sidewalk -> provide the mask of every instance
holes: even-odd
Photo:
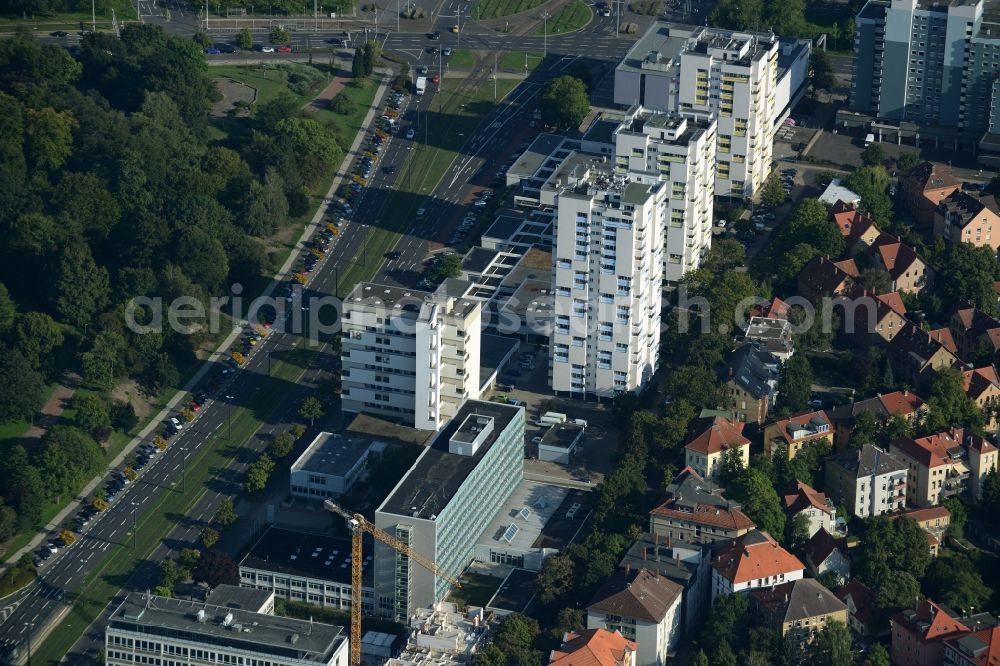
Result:
[[[214,363],[227,356],[229,347],[239,338],[246,322],[239,322],[232,331],[202,364],[195,374],[124,448],[108,465],[109,470],[121,465],[134,449],[148,437],[174,409],[189,392],[199,385]],[[86,500],[106,478],[106,474],[102,474],[89,482],[80,492],[77,498],[68,504],[26,545],[17,551],[6,556],[4,570],[9,563],[15,562],[23,555],[34,550]],[[388,85],[389,75],[384,73],[361,129],[356,136],[350,150],[342,162],[324,200],[329,201],[345,177],[349,177],[353,157],[357,155],[369,127]],[[327,203],[320,206],[281,268],[261,294],[266,297],[271,295],[288,274],[325,215]]]
[[[75,393],[81,382],[81,377],[75,373],[67,371],[49,399],[40,411],[40,417],[36,419],[34,423],[25,434],[22,439],[39,439],[45,435],[50,428],[56,424],[65,408],[70,404]]]

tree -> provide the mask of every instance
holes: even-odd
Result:
[[[785,197],[785,193],[783,185],[777,172],[773,171],[766,178],[761,194],[761,202],[772,207],[777,207],[784,203]]]
[[[250,28],[241,28],[236,36],[236,44],[240,49],[248,50],[253,47],[253,36],[249,29]]]
[[[275,458],[283,458],[287,456],[292,452],[294,445],[294,438],[288,431],[284,431],[275,436],[269,448]]]
[[[24,355],[8,348],[0,343],[0,422],[29,419],[42,405],[44,399],[45,383],[43,378],[31,365]]]
[[[93,432],[99,428],[111,425],[111,416],[109,406],[106,399],[102,395],[90,393],[91,394],[77,394],[73,399],[73,405],[75,412],[74,421],[79,427],[88,432]]]
[[[779,497],[767,475],[758,469],[742,469],[734,475],[735,479],[727,488],[727,496],[741,503],[742,509],[756,524],[760,528],[779,540],[784,535],[786,518]]]
[[[983,484],[983,488],[979,502],[979,506],[983,513],[991,517],[995,522],[1000,514],[1000,473],[995,469],[991,469],[987,474]]]
[[[696,653],[695,653],[690,662],[690,666],[709,666],[709,660],[706,654],[702,648]]]
[[[943,368],[934,374],[930,384],[927,402],[928,411],[924,419],[923,428],[929,432],[939,432],[954,424],[960,424],[975,431],[981,429],[985,419],[979,407],[964,391],[964,381],[960,371],[952,368]]]
[[[359,48],[356,48],[353,55],[352,64],[352,75],[355,80],[359,80],[366,76],[364,64],[364,58],[363,49]]]
[[[130,432],[135,429],[139,422],[139,419],[132,404],[129,402],[114,400],[110,406],[111,424],[113,427],[126,433]]]
[[[218,543],[220,535],[215,529],[209,527],[205,527],[200,534],[200,541],[205,549],[211,549]]]
[[[930,563],[924,581],[924,589],[930,598],[953,609],[984,608],[992,597],[990,587],[985,584],[972,557],[962,552],[946,549]]]
[[[440,258],[433,266],[429,272],[428,276],[432,281],[441,282],[448,278],[456,278],[460,276],[462,271],[462,263],[461,258],[456,255],[448,255]]]
[[[18,317],[15,326],[15,337],[17,349],[25,355],[27,361],[35,368],[42,368],[51,366],[46,360],[64,341],[63,328],[53,318],[46,314],[38,312],[28,312]]]
[[[882,165],[865,166],[853,171],[847,179],[846,186],[861,197],[861,209],[870,214],[879,226],[884,227],[889,225],[892,221],[892,202],[887,193],[890,178],[888,173]]]
[[[269,37],[270,44],[281,45],[287,45],[290,41],[290,36],[289,32],[279,26],[275,26],[270,30]]]
[[[6,504],[3,499],[0,499],[0,541],[6,541],[16,534],[17,528],[17,512],[11,507]]]
[[[494,644],[489,643],[473,655],[473,666],[507,666],[507,655]]]
[[[889,571],[882,583],[876,590],[873,602],[874,609],[872,622],[874,626],[886,626],[891,616],[903,609],[911,607],[920,595],[919,583],[913,575],[905,571],[894,571]]]
[[[304,400],[299,409],[299,415],[304,418],[310,420],[310,426],[314,425],[315,419],[320,418],[324,415],[322,404],[316,397],[310,396]]]
[[[871,167],[882,165],[886,158],[885,151],[879,142],[874,142],[865,148],[861,154],[861,158],[864,165]]]
[[[848,442],[848,448],[853,449],[860,449],[866,444],[874,444],[878,423],[873,413],[868,411],[863,411],[856,416],[855,421],[855,426],[851,433]]]
[[[976,247],[969,243],[954,243],[949,246],[945,252],[936,276],[936,290],[944,303],[959,303],[963,301],[969,301],[978,308],[992,315],[998,315],[996,294],[993,290],[993,283],[1000,278],[1000,269],[994,252],[988,247]]]
[[[103,452],[93,438],[78,428],[67,426],[55,426],[47,432],[43,438],[41,451],[37,456],[36,464],[48,498],[56,500],[66,495],[74,494],[96,475],[104,469],[105,461]]]
[[[903,172],[908,172],[917,166],[921,161],[918,153],[911,151],[907,151],[900,154],[896,161],[898,169]]]
[[[709,16],[709,25],[735,30],[761,29],[761,19],[764,15],[763,0],[721,0]]]
[[[885,294],[892,291],[892,282],[891,277],[887,271],[879,268],[871,267],[863,270],[860,275],[860,283],[867,289],[877,295]]]
[[[808,650],[809,662],[818,666],[849,666],[853,665],[852,638],[846,624],[835,620],[827,621],[825,626],[815,637]]]
[[[244,485],[245,490],[250,493],[262,491],[265,488],[270,475],[274,468],[274,462],[266,453],[262,455],[249,467]]]
[[[874,643],[871,647],[867,659],[869,666],[890,666],[890,661],[888,651],[882,643]]]
[[[564,553],[560,553],[547,558],[536,580],[536,588],[539,593],[539,599],[543,605],[548,606],[571,590],[574,582],[575,566],[573,559]]]
[[[570,76],[562,76],[549,82],[542,94],[540,104],[542,119],[544,123],[564,130],[573,130],[577,129],[591,110],[584,83],[578,79]]]
[[[668,377],[664,387],[665,393],[675,399],[682,398],[698,409],[705,408],[713,409],[723,407],[728,403],[728,394],[724,387],[720,386],[716,375],[711,368],[702,366],[684,365],[675,369]]]
[[[229,272],[228,258],[221,242],[204,231],[196,227],[192,227],[183,231],[177,246],[176,257],[180,267],[187,276],[204,287],[210,292],[215,292],[221,287]]]
[[[829,56],[825,50],[817,49],[811,52],[810,61],[812,72],[812,82],[814,89],[819,90],[831,91],[836,87],[837,83],[833,68]]]
[[[792,520],[788,525],[788,536],[785,542],[791,550],[797,553],[802,553],[804,547],[810,536],[810,520],[808,514],[801,512],[794,516]]]
[[[215,587],[221,584],[239,585],[239,565],[227,555],[216,550],[210,549],[203,552],[192,572],[194,579],[199,582],[205,582],[211,587]]]
[[[373,73],[375,64],[378,62],[381,54],[381,49],[377,40],[366,42],[363,48],[363,60],[365,75],[370,77]]]
[[[16,303],[12,300],[6,287],[1,281],[0,283],[0,335],[4,334],[12,328],[17,312],[17,308]]]
[[[221,501],[214,517],[213,522],[218,523],[223,529],[235,523],[238,517],[235,511],[234,503],[231,498],[226,497]]]
[[[578,632],[586,629],[586,616],[582,610],[575,608],[562,608],[556,615],[555,625],[552,632],[557,640],[561,640],[562,636],[569,632]]]
[[[807,357],[802,353],[792,355],[784,364],[781,369],[777,386],[778,396],[776,407],[780,413],[792,414],[805,409],[812,392],[813,375],[811,366]]]
[[[96,264],[88,246],[83,243],[71,243],[63,251],[56,271],[57,275],[53,292],[53,303],[59,313],[68,323],[81,328],[89,324],[96,313],[106,304],[110,293],[108,272],[105,268]]]

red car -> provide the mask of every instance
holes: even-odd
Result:
[[[199,412],[201,407],[197,402],[193,401],[190,404],[190,408],[192,412]]]
[[[284,46],[278,46],[276,50],[280,53],[292,53],[292,48],[289,46],[282,45]]]
[[[436,74],[430,78],[431,82],[436,85],[440,84],[440,76]]]

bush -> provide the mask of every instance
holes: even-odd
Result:
[[[290,35],[287,31],[279,27],[275,27],[270,31],[269,38],[271,43],[277,45],[287,45],[290,41]]]
[[[288,204],[289,214],[292,217],[298,217],[306,214],[309,210],[309,198],[308,194],[304,188],[298,188],[285,193]]]
[[[659,0],[637,0],[630,3],[629,7],[631,11],[637,14],[651,16],[658,16],[663,13],[663,3]]]
[[[325,82],[325,75],[319,70],[308,65],[297,64],[283,65],[287,75],[287,84],[290,89],[297,94],[303,96],[307,95],[316,87]]]
[[[120,401],[114,400],[111,406],[111,426],[128,433],[138,426],[139,420],[133,407],[129,402]]]

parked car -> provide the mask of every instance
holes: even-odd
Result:
[[[411,129],[408,129],[405,135],[406,139],[410,140],[414,139],[415,135],[415,131],[413,128],[409,128]]]
[[[446,57],[450,57],[452,54],[452,48],[450,47],[445,47],[442,52],[442,55]]]
[[[276,49],[272,46],[268,46],[264,45],[266,46],[261,46],[260,50],[264,53],[274,53]]]
[[[282,45],[277,47],[277,52],[282,53],[291,53],[293,52],[292,47],[286,45]]]
[[[215,47],[209,47],[203,50],[206,54],[213,55],[221,54],[221,50]]]

